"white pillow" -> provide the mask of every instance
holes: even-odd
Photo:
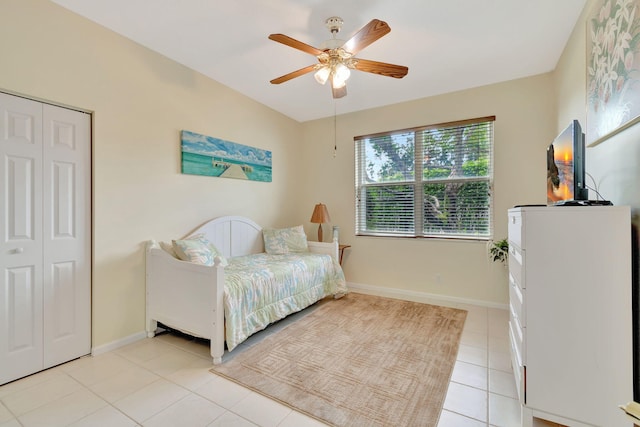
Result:
[[[307,238],[302,225],[281,229],[263,229],[263,235],[265,250],[266,253],[271,254],[284,254],[292,252],[308,252]]]
[[[207,240],[203,234],[198,234],[179,240],[173,240],[172,245],[175,252],[179,259],[205,265],[214,265],[215,257],[220,257],[222,266],[228,265],[228,262],[222,254],[212,243]]]
[[[172,243],[161,241],[159,244],[161,248],[172,256],[176,258],[179,258],[175,251],[174,251]]]

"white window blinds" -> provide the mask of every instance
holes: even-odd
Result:
[[[493,131],[494,116],[365,136],[355,138],[356,162],[356,234],[361,235],[385,235],[415,237],[442,237],[489,238],[492,232],[491,203]]]

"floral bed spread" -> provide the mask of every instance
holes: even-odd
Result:
[[[225,270],[225,283],[224,304],[226,323],[226,338],[227,346],[230,351],[254,333],[263,329],[270,324],[304,308],[327,296],[346,292],[346,284],[343,272],[338,263],[330,256],[302,252],[296,253],[272,255],[264,253],[231,258]]]

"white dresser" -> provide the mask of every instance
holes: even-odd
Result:
[[[531,426],[533,416],[571,426],[631,427],[629,420],[617,406],[632,400],[632,337],[631,231],[629,207],[599,206],[526,207],[510,209],[508,213],[510,322],[509,327],[512,363],[522,410],[522,426]]]

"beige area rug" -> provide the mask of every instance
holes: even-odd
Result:
[[[341,426],[436,426],[446,393],[457,354],[466,311],[450,308],[354,293],[350,293],[341,299],[324,301],[312,312],[213,368],[212,372],[218,374],[330,425]]]

